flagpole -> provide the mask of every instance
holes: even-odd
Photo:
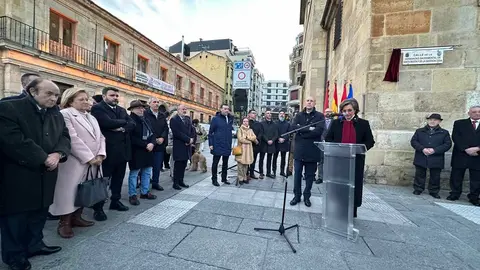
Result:
[[[181,50],[181,60],[183,63],[184,59],[184,35],[182,35]]]

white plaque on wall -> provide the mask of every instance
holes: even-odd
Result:
[[[427,65],[442,64],[443,62],[444,50],[440,49],[435,49],[425,49],[413,50],[403,51],[403,65]]]

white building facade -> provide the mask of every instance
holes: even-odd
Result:
[[[263,115],[266,110],[269,109],[271,110],[273,118],[278,120],[278,113],[281,111],[288,112],[287,108],[287,104],[289,101],[289,84],[287,81],[279,80],[270,80],[264,82],[263,86],[262,100],[261,111]]]

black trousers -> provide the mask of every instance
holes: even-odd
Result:
[[[297,201],[300,201],[302,194],[302,182],[303,170],[305,175],[305,188],[303,194],[304,200],[311,198],[311,190],[313,183],[315,179],[315,174],[317,167],[317,162],[305,162],[301,160],[294,160],[294,188],[293,192]]]
[[[440,189],[440,178],[441,170],[443,169],[435,168],[431,168],[429,169],[430,173],[430,179],[428,185],[428,189],[430,194],[438,194],[438,193]],[[423,192],[425,190],[426,176],[427,172],[427,168],[422,167],[418,166],[415,166],[416,168],[413,187],[414,185],[414,190],[417,191]]]
[[[113,163],[109,163],[107,162],[102,164],[103,177],[110,177],[111,202],[115,201],[119,201],[121,198],[121,191],[126,171],[126,167],[127,163],[125,162]],[[103,208],[105,202],[103,201],[94,205],[92,208],[97,211]]]
[[[5,215],[0,217],[1,249],[3,263],[10,264],[14,261],[27,258],[28,253],[33,253],[39,250],[45,246],[43,239],[43,231],[47,218],[48,208],[44,208],[38,210],[30,211],[14,214]]]
[[[259,168],[260,174],[263,174],[263,164],[265,156],[265,154],[267,155],[266,170],[267,174],[271,174],[272,169],[272,165],[273,153],[265,153],[261,152],[260,155],[259,164]]]
[[[163,167],[161,167],[162,170],[164,166],[165,169],[170,169],[170,154],[168,154],[165,150],[164,152]]]
[[[253,151],[254,158],[253,162],[249,167],[249,174],[247,175],[252,176],[253,176],[255,171],[255,165],[256,165],[259,153],[258,149],[254,148]],[[262,173],[263,173],[263,167],[260,172],[260,169],[259,172]]]
[[[218,169],[218,165],[219,163],[221,157],[222,159],[222,164],[221,181],[223,182],[227,181],[227,176],[228,164],[229,156],[221,156],[215,155],[213,156],[212,171],[212,181],[217,181]]]
[[[277,161],[279,153],[280,153],[281,158],[280,167],[280,171],[281,173],[285,173],[286,160],[286,156],[287,152],[283,152],[283,151],[281,152],[276,152],[273,156],[273,158],[272,169],[274,173],[277,172]]]
[[[175,161],[174,162],[174,168],[173,179],[174,185],[178,185],[184,183],[184,179],[185,171],[188,161],[189,160],[185,160],[177,161],[179,160]]]
[[[456,197],[460,197],[462,190],[464,175],[465,177],[466,168],[452,168],[451,172],[450,181],[451,195]],[[470,193],[467,195],[469,199],[475,200],[479,198],[480,192],[480,170],[469,169]]]

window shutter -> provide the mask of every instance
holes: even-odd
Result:
[[[339,44],[341,40],[342,32],[342,21],[343,5],[343,1],[342,1],[337,11],[335,22],[334,41],[334,51]]]

